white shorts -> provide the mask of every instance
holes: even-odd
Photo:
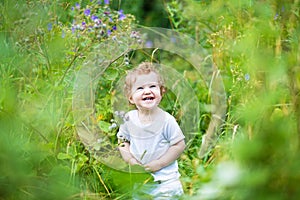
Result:
[[[182,185],[179,179],[169,179],[171,180],[147,183],[143,185],[135,185],[133,193],[133,199],[139,199],[137,200],[144,199],[153,199],[157,200],[170,199],[179,199],[183,194],[183,190]]]

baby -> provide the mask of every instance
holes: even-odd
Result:
[[[173,199],[183,194],[182,186],[179,179],[180,175],[178,169],[177,159],[185,149],[185,145],[184,136],[178,124],[173,116],[158,107],[165,89],[163,79],[150,62],[142,62],[139,66],[128,73],[125,82],[125,92],[128,99],[131,104],[135,105],[136,110],[129,111],[126,115],[126,121],[121,125],[117,136],[122,144],[119,148],[122,158],[131,165],[140,165],[153,176],[154,182],[143,185],[133,196],[138,199],[142,197],[138,195],[148,195],[155,199]]]

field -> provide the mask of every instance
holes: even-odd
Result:
[[[167,86],[167,91],[160,106],[175,117],[185,132],[187,148],[178,160],[185,194],[183,199],[200,199],[267,200],[299,199],[300,159],[300,0],[156,0],[152,1],[132,0],[78,0],[1,0],[0,6],[0,200],[31,199],[130,199],[133,183],[146,181],[150,174],[138,172],[122,161],[117,150],[118,144],[116,136],[123,113],[132,108],[122,94],[123,79],[127,71],[145,60],[159,64]]]

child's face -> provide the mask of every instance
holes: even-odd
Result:
[[[129,99],[130,103],[135,104],[137,108],[137,109],[142,110],[140,109],[147,110],[151,110],[157,107],[160,102],[162,97],[161,95],[160,86],[158,82],[158,77],[156,76],[158,75],[153,72],[152,72],[148,74],[144,74],[137,76],[136,80],[133,84],[131,90],[131,95]]]

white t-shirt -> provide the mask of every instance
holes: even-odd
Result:
[[[178,124],[173,116],[163,110],[161,115],[150,124],[145,125],[141,123],[138,117],[138,110],[132,110],[127,113],[126,120],[120,127],[119,131],[117,135],[120,139],[120,137],[124,138],[130,142],[130,152],[140,163],[144,164],[148,163],[153,160],[160,158],[168,149],[172,145],[184,139],[184,136]],[[178,170],[178,165],[177,161],[175,161],[168,166],[167,166],[153,173],[154,181],[162,181],[180,177]]]

